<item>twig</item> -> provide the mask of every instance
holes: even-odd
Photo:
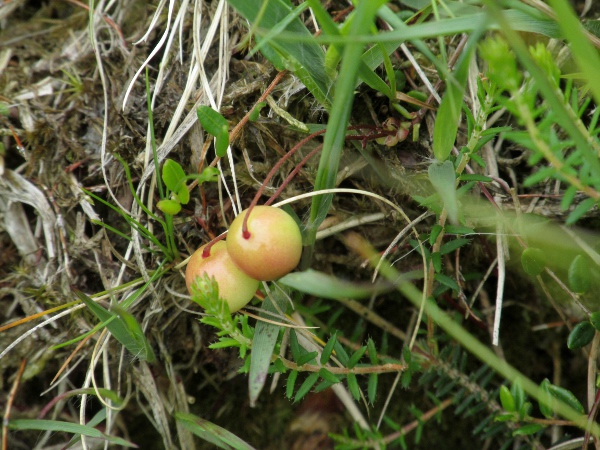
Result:
[[[5,412],[3,417],[2,434],[2,450],[8,450],[8,428],[11,408],[15,398],[19,383],[24,371],[27,364],[27,358],[24,358],[21,363],[19,370],[13,384],[8,398],[6,407]]]

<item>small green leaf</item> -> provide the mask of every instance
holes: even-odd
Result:
[[[439,251],[441,255],[447,254],[452,252],[470,242],[470,240],[465,238],[459,238],[445,243],[441,246]]]
[[[155,362],[155,356],[152,348],[148,342],[144,334],[141,326],[132,314],[128,312],[123,308],[115,304],[111,309],[118,314],[122,322],[129,333],[136,343],[139,350],[135,356],[150,363]]]
[[[551,393],[549,389],[550,383],[548,379],[544,379],[540,386],[542,393],[539,399],[539,404],[540,412],[548,419],[552,419],[554,416],[553,402]]]
[[[371,338],[369,338],[367,344],[367,348],[371,364],[375,366],[378,365],[378,358],[376,348],[374,342]]]
[[[314,351],[312,352],[306,353],[299,357],[296,361],[299,367],[300,366],[301,366],[315,360],[315,359],[318,355],[318,352]]]
[[[433,246],[439,235],[444,228],[440,225],[439,224],[435,224],[431,229],[430,233],[429,242],[430,245]]]
[[[298,402],[300,400],[308,393],[319,378],[319,373],[311,373],[306,379],[298,390],[294,399],[294,402]]]
[[[218,112],[207,106],[202,105],[197,108],[197,116],[203,128],[209,133],[215,136],[215,151],[218,157],[223,157],[226,153],[229,144],[229,136],[228,131],[229,125],[226,119],[220,114]]]
[[[347,365],[347,368],[351,369],[358,363],[365,353],[367,349],[367,347],[366,346],[362,346],[351,356],[349,361]]]
[[[585,414],[585,410],[574,394],[567,390],[561,387],[549,384],[548,389],[553,396],[558,399],[565,403],[575,410],[581,414]]]
[[[587,198],[580,203],[569,215],[566,220],[566,225],[571,225],[578,221],[582,216],[595,206],[596,202],[593,198]]]
[[[568,348],[572,350],[581,348],[589,344],[593,340],[596,330],[592,324],[588,321],[584,321],[575,326],[568,336],[567,344]]]
[[[377,391],[378,383],[378,375],[377,373],[373,373],[369,375],[368,386],[368,398],[370,403],[373,404],[375,403]]]
[[[541,430],[545,428],[544,426],[540,424],[533,423],[531,424],[524,425],[513,431],[512,435],[515,436],[522,436],[534,434]]]
[[[456,193],[456,176],[454,166],[452,162],[447,160],[442,163],[433,162],[429,165],[428,172],[429,179],[437,193],[438,193],[443,201],[449,217],[452,222],[456,223],[458,220],[458,203]]]
[[[337,332],[331,336],[331,337],[324,347],[324,348],[321,354],[320,361],[322,365],[325,365],[329,360],[333,351],[335,343],[337,342]]]
[[[540,275],[546,266],[546,258],[545,253],[540,249],[531,247],[524,250],[521,256],[521,261],[524,271],[528,274],[532,276]]]
[[[600,312],[595,312],[590,315],[590,322],[596,330],[600,331]]]
[[[446,275],[439,273],[434,274],[434,279],[443,285],[444,285],[455,291],[460,291],[460,288],[456,281],[452,278]]]
[[[160,210],[165,214],[171,215],[175,215],[179,213],[182,208],[181,203],[175,200],[168,199],[164,199],[157,202],[156,206]]]
[[[286,397],[290,399],[293,395],[295,383],[298,375],[298,371],[297,370],[293,370],[288,377],[286,387]]]
[[[213,423],[191,414],[176,411],[175,416],[176,421],[197,436],[218,447],[223,449],[248,450],[256,450],[234,434],[223,428]]]
[[[229,125],[226,119],[219,113],[210,107],[208,106],[202,105],[197,108],[197,117],[202,127],[210,134],[216,137],[228,133],[228,129]]]
[[[584,293],[588,291],[590,287],[592,279],[591,270],[590,270],[592,263],[588,257],[580,254],[575,257],[569,267],[568,274],[569,285],[572,290],[577,293]]]
[[[501,385],[499,395],[502,407],[505,411],[510,412],[515,412],[516,410],[515,400],[512,394],[508,388],[504,385]]]
[[[324,380],[334,384],[339,382],[340,380],[339,378],[324,367],[319,370],[319,376]]]
[[[257,103],[249,115],[249,120],[252,122],[256,121],[259,117],[260,115],[260,111],[265,107],[267,103],[264,101]]]
[[[351,393],[355,400],[359,401],[361,397],[360,390],[356,376],[354,373],[350,373],[347,375],[347,379],[348,387]]]
[[[515,407],[515,411],[520,411],[523,406],[525,402],[525,395],[520,379],[517,379],[512,383],[510,392],[514,400]]]
[[[334,349],[336,354],[336,357],[340,362],[343,366],[347,367],[349,359],[349,357],[347,353],[339,341],[336,340],[336,341],[334,345]]]
[[[186,179],[186,175],[183,169],[180,164],[175,161],[171,159],[166,159],[163,165],[162,173],[162,177],[163,181],[169,190],[176,193],[179,187],[180,183]]]

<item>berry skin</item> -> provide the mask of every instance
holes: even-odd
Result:
[[[197,277],[204,277],[204,272],[215,279],[219,288],[219,297],[227,302],[231,313],[236,312],[247,304],[253,297],[259,286],[259,281],[250,277],[239,269],[233,262],[228,253],[226,243],[222,240],[213,245],[208,256],[202,255],[206,245],[199,248],[191,257],[187,265],[185,278],[187,287],[190,294],[192,284]]]
[[[299,263],[302,251],[302,237],[301,232],[297,224],[291,216],[283,210],[269,206],[255,206],[251,211],[248,220],[248,236],[244,236],[243,222],[248,210],[242,211],[231,224],[227,237],[227,249],[233,261],[240,269],[253,278],[263,281],[271,281],[282,277],[294,269]]]

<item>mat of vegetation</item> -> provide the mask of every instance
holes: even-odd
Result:
[[[366,449],[401,448],[566,449],[600,447],[598,353],[600,345],[600,123],[600,6],[589,0],[473,0],[468,2],[432,0],[208,0],[154,1],[3,0],[0,4],[0,389],[2,450],[79,448],[208,449]]]

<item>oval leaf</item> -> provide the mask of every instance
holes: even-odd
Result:
[[[160,210],[165,214],[171,215],[175,215],[179,213],[182,208],[180,203],[175,200],[165,199],[158,202],[156,206]]]
[[[546,266],[546,258],[545,253],[540,249],[531,247],[524,250],[521,256],[521,261],[524,271],[528,274],[532,276],[540,275]]]
[[[600,312],[595,312],[590,315],[590,322],[594,327],[595,329],[600,331]]]
[[[500,388],[499,396],[502,407],[505,411],[512,412],[516,412],[515,400],[510,391],[504,384]]]
[[[185,181],[186,175],[183,169],[180,164],[175,161],[171,159],[167,159],[163,166],[162,173],[162,177],[163,181],[169,190],[177,193],[179,185],[183,181]]]
[[[574,394],[567,390],[561,387],[549,384],[548,389],[551,395],[565,403],[575,410],[581,414],[585,414],[585,410]]]
[[[213,136],[218,137],[225,133],[228,133],[228,127],[229,125],[226,119],[218,112],[208,106],[202,105],[197,108],[197,116],[200,123],[205,130]]]
[[[567,343],[569,349],[578,349],[583,347],[587,345],[591,342],[594,337],[596,330],[591,322],[586,321],[580,323],[576,326],[574,328],[569,335]]]
[[[590,268],[592,263],[586,256],[580,254],[575,257],[569,267],[568,276],[569,283],[571,290],[577,293],[583,293],[589,290],[591,283],[591,272]]]

